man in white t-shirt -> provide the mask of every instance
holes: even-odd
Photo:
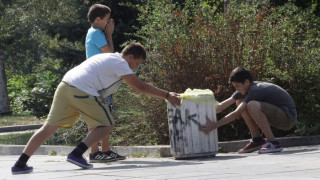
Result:
[[[125,47],[121,54],[115,53],[98,54],[67,72],[56,90],[51,108],[46,122],[30,139],[18,160],[11,170],[13,174],[20,174],[32,172],[33,167],[25,165],[29,159],[45,140],[46,140],[60,127],[71,127],[81,115],[86,122],[89,128],[94,128],[72,152],[68,156],[66,160],[85,169],[94,167],[88,163],[82,156],[88,147],[102,139],[105,135],[110,133],[110,131],[114,125],[114,121],[108,107],[104,101],[107,100],[109,95],[116,91],[120,85],[122,80],[126,82],[131,88],[140,93],[154,97],[168,100],[173,106],[180,105],[180,100],[177,93],[166,91],[153,86],[146,83],[133,74],[132,69],[136,69],[146,58],[146,53],[143,46],[138,43],[134,43]]]

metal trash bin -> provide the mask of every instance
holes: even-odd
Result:
[[[170,146],[171,146],[170,150],[172,155],[175,159],[186,159],[200,157],[215,156],[218,151],[218,135],[216,129],[210,132],[208,135],[201,131],[199,131],[199,126],[206,124],[206,115],[216,123],[216,108],[215,106],[218,102],[214,98],[213,93],[209,90],[195,90],[198,92],[194,92],[193,90],[188,89],[184,94],[180,95],[183,99],[181,106],[173,107],[168,101],[167,106],[168,120],[169,126]]]

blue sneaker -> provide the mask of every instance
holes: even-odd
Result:
[[[259,154],[272,153],[277,152],[281,152],[283,149],[280,144],[274,144],[270,142],[267,142],[267,143],[262,146],[262,147],[258,152]]]
[[[81,167],[85,169],[88,169],[93,168],[93,165],[88,163],[87,162],[82,156],[80,157],[74,156],[74,155],[70,153],[67,158],[67,161]]]
[[[11,169],[13,175],[18,174],[24,174],[29,173],[33,171],[33,167],[32,166],[18,167],[13,166]]]

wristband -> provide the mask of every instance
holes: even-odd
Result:
[[[169,91],[166,95],[165,99],[169,100],[168,99],[169,95]]]

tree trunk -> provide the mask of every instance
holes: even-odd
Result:
[[[7,90],[6,77],[4,65],[4,55],[2,50],[0,50],[0,115],[10,115],[12,112],[11,108],[10,110],[8,94]]]
[[[230,2],[230,0],[224,0],[224,13],[227,14],[228,14],[228,6]]]

